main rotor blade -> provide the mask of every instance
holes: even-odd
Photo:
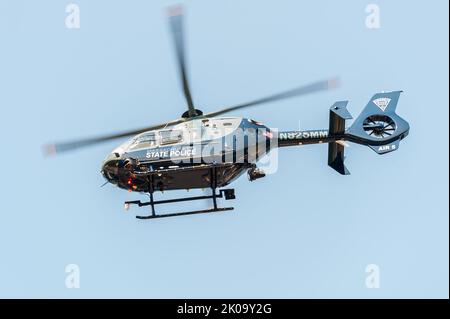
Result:
[[[212,117],[240,109],[250,107],[267,103],[281,100],[294,97],[305,95],[315,92],[323,91],[328,90],[335,88],[339,86],[339,81],[337,78],[316,82],[308,85],[286,91],[255,100],[245,103],[240,104],[233,106],[228,107],[218,111],[208,113],[203,116]]]
[[[44,155],[49,156],[55,155],[60,153],[74,150],[93,145],[112,140],[120,138],[132,136],[146,131],[154,130],[163,128],[169,126],[175,125],[186,121],[186,119],[179,119],[162,124],[155,125],[144,128],[132,130],[114,134],[101,136],[90,138],[83,139],[60,143],[50,144],[44,145],[43,148]]]
[[[175,6],[169,7],[168,12],[169,22],[175,47],[177,60],[183,88],[184,93],[188,106],[188,111],[189,117],[193,117],[197,115],[194,106],[188,83],[186,67],[185,58],[184,40],[183,25],[183,8],[180,4]]]

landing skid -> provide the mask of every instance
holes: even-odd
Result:
[[[212,195],[179,198],[166,200],[155,201],[153,196],[154,190],[154,182],[152,176],[149,176],[149,194],[150,200],[147,202],[141,202],[140,200],[134,201],[126,201],[124,205],[127,211],[130,205],[137,205],[140,207],[147,206],[151,206],[151,214],[146,216],[135,216],[139,219],[148,219],[179,216],[227,211],[235,209],[232,207],[217,207],[217,198],[223,198],[226,200],[235,199],[235,194],[234,189],[220,189],[218,194],[216,191],[217,187],[217,171],[216,166],[212,166],[210,170],[210,187],[212,191]],[[213,203],[213,208],[204,210],[189,211],[183,212],[169,213],[158,215],[155,211],[155,205],[187,201],[203,200],[206,199],[212,199]]]
[[[157,218],[174,217],[179,216],[190,215],[208,213],[226,211],[232,210],[235,208],[231,207],[223,207],[225,208],[212,209],[193,211],[187,212],[171,213],[160,215],[140,216],[136,216],[137,219],[152,219]]]
[[[150,193],[150,201],[146,202],[136,201],[129,201],[125,202],[126,209],[130,205],[136,205],[140,207],[147,206],[151,206],[151,215],[143,216],[136,216],[137,219],[148,219],[170,217],[199,214],[217,212],[229,211],[235,209],[232,207],[217,207],[217,198],[225,198],[226,200],[235,199],[234,189],[221,189],[218,195],[213,189],[213,194],[209,196],[202,196],[179,198],[166,200],[154,201],[153,198],[152,193]],[[158,215],[155,211],[155,205],[187,201],[202,200],[205,199],[212,199],[214,207],[210,209],[183,212],[169,213]]]

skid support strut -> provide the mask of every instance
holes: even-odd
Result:
[[[154,185],[153,177],[149,176],[149,202],[141,202],[140,200],[134,201],[129,201],[125,202],[125,207],[129,207],[131,205],[136,205],[140,207],[147,206],[151,206],[151,214],[146,216],[135,216],[139,219],[149,219],[169,217],[189,215],[206,213],[219,212],[233,210],[233,207],[218,207],[217,202],[217,198],[223,198],[227,200],[235,199],[235,194],[234,189],[221,189],[217,194],[217,169],[214,165],[210,170],[210,187],[212,191],[212,195],[199,196],[179,198],[155,201],[153,196],[154,192]],[[179,202],[201,200],[205,199],[212,199],[213,205],[211,209],[191,211],[171,213],[161,214],[157,214],[155,210],[155,205],[165,204]]]

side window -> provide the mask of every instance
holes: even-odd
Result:
[[[149,134],[142,135],[136,138],[131,147],[131,149],[137,149],[151,147],[156,145],[156,137],[155,133],[147,133]]]
[[[183,132],[180,130],[164,130],[166,131],[161,131],[159,132],[161,139],[161,145],[172,144],[180,142],[183,140]]]

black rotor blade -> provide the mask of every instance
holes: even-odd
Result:
[[[186,67],[185,58],[184,40],[183,25],[183,7],[180,5],[169,7],[168,12],[169,22],[175,47],[176,55],[184,93],[188,106],[188,111],[189,117],[193,117],[197,115],[194,106],[188,83]]]
[[[322,81],[317,82],[304,86],[293,89],[269,96],[233,106],[228,107],[218,111],[212,112],[205,114],[206,117],[212,117],[236,110],[254,106],[285,99],[310,94],[310,93],[328,90],[335,88],[339,86],[339,81],[337,78],[333,78],[333,79]]]
[[[364,124],[363,127],[365,129],[384,129],[384,128],[383,124]]]
[[[76,140],[67,142],[51,144],[44,145],[43,149],[44,155],[49,156],[58,154],[64,152],[70,151],[89,146],[116,139],[131,136],[147,131],[159,129],[169,126],[175,125],[186,121],[186,119],[179,119],[162,124],[155,125],[144,128],[132,130],[114,134]]]

